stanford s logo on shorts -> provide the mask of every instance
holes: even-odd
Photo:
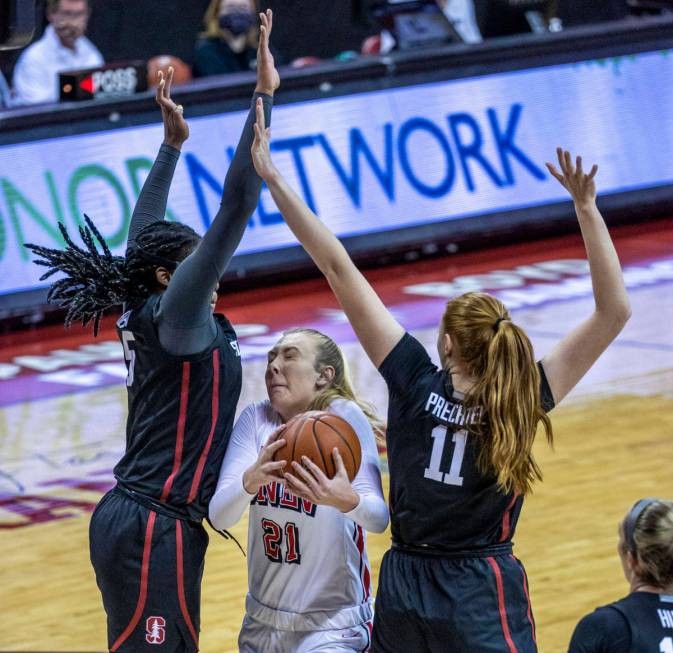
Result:
[[[159,616],[149,616],[146,621],[146,634],[145,638],[148,643],[160,645],[165,641],[165,628],[166,622],[164,618]]]

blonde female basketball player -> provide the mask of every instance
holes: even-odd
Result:
[[[618,550],[625,577],[630,587],[630,595],[620,600],[599,608],[582,619],[576,627],[569,648],[569,653],[673,653],[673,502],[655,499],[642,499],[633,506],[620,524]]]
[[[483,293],[467,293],[448,302],[438,332],[438,352],[443,369],[437,369],[422,346],[391,315],[338,241],[282,179],[271,160],[262,109],[260,104],[252,160],[291,229],[328,280],[369,357],[387,382],[390,395],[387,436],[393,547],[383,558],[377,595],[373,642],[374,651],[527,652],[536,651],[534,624],[523,565],[512,555],[512,538],[525,495],[541,474],[531,452],[538,423],[542,423],[551,441],[551,426],[546,412],[572,389],[624,326],[630,311],[618,258],[595,202],[595,167],[585,175],[579,157],[575,166],[567,152],[558,151],[561,173],[549,165],[550,172],[572,195],[589,259],[596,310],[536,365],[529,339],[497,298]]]
[[[269,400],[249,405],[237,419],[220,473],[217,489],[209,506],[210,521],[220,530],[234,525],[249,506],[248,549],[248,594],[246,600],[246,613],[239,639],[239,648],[243,653],[334,651],[369,651],[372,614],[369,564],[366,549],[366,531],[382,532],[388,524],[388,511],[382,492],[378,455],[372,425],[378,429],[378,423],[369,406],[355,397],[341,350],[328,336],[308,328],[288,330],[269,353],[265,378]],[[299,413],[314,409],[331,411],[348,421],[359,437],[363,456],[360,469],[351,485],[337,449],[333,454],[338,473],[330,480],[307,459],[282,478],[280,474],[287,461],[272,461],[273,455],[284,443],[280,426]]]

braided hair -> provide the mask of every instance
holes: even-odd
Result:
[[[73,242],[62,223],[57,224],[66,244],[65,249],[52,249],[29,243],[24,245],[38,257],[34,262],[50,269],[40,277],[41,282],[59,272],[65,275],[52,284],[47,297],[48,301],[67,309],[64,322],[66,327],[78,321],[84,326],[93,321],[94,336],[98,334],[100,320],[104,312],[110,308],[122,304],[142,302],[160,288],[154,272],[160,266],[172,270],[195,249],[201,237],[188,225],[161,221],[149,224],[140,231],[127,251],[126,257],[113,256],[103,237],[89,217],[85,215],[86,226],[80,226],[79,231],[84,247],[80,247]]]

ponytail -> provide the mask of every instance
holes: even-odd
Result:
[[[506,309],[500,301],[486,293],[465,293],[448,303],[442,322],[444,332],[449,333],[467,370],[477,381],[467,394],[464,402],[466,408],[482,409],[483,421],[471,428],[479,440],[477,464],[481,472],[495,474],[499,486],[506,492],[529,494],[534,482],[542,479],[542,473],[532,453],[538,423],[542,421],[549,444],[553,443],[551,422],[541,406],[540,389],[540,373],[535,360],[532,345],[522,328],[512,322]]]
[[[94,336],[98,334],[100,321],[105,311],[122,304],[137,301],[143,301],[159,288],[154,271],[161,265],[173,270],[199,243],[199,237],[194,230],[184,224],[161,221],[150,224],[140,231],[133,246],[129,248],[126,257],[113,256],[103,237],[89,217],[84,215],[86,226],[80,226],[79,233],[85,248],[75,245],[62,222],[58,226],[66,245],[65,249],[53,249],[29,243],[24,245],[38,257],[34,262],[50,269],[40,277],[40,282],[57,273],[65,275],[52,284],[47,297],[48,301],[66,309],[65,326],[69,327],[74,322],[80,322],[84,326],[93,321]]]

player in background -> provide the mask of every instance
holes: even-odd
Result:
[[[531,453],[537,427],[541,421],[551,442],[551,425],[546,412],[565,397],[622,329],[631,312],[617,255],[596,204],[595,167],[585,175],[579,156],[574,166],[569,153],[557,150],[561,173],[549,164],[549,170],[573,198],[589,261],[596,309],[536,365],[530,340],[497,298],[484,293],[471,292],[449,301],[441,321],[437,343],[442,369],[435,367],[423,346],[394,319],[336,237],[314,215],[281,176],[271,160],[263,113],[259,104],[252,161],[290,227],[329,282],[367,354],[387,382],[389,393],[388,425],[386,434],[389,470],[392,549],[385,554],[380,571],[372,651],[535,652],[535,630],[523,565],[512,555],[512,539],[525,495],[542,475]]]
[[[578,623],[569,646],[569,653],[673,653],[673,501],[642,499],[633,506],[619,526],[618,552],[630,591],[628,596],[618,601],[598,608]]]
[[[372,613],[369,563],[366,548],[366,531],[382,532],[388,524],[388,509],[383,496],[378,456],[373,429],[381,427],[372,409],[355,396],[342,352],[330,337],[311,329],[300,328],[287,331],[269,352],[265,378],[269,399],[246,407],[236,422],[220,473],[217,490],[210,503],[209,516],[216,528],[225,529],[236,523],[249,506],[248,547],[248,591],[245,616],[239,638],[239,649],[242,653],[333,651],[369,651]],[[303,467],[295,462],[284,480],[280,475],[287,461],[272,461],[274,453],[285,444],[282,425],[293,417],[308,410],[329,410],[349,422],[359,437],[363,459],[356,477],[350,482],[337,448],[332,452],[338,473],[330,480],[305,457]]]
[[[90,231],[82,229],[85,251],[68,239],[65,252],[32,247],[51,270],[66,273],[51,289],[52,298],[68,308],[67,320],[94,321],[95,331],[103,310],[123,303],[125,312],[116,325],[127,363],[128,414],[125,453],[113,471],[118,485],[103,497],[93,514],[90,527],[90,553],[107,616],[109,651],[153,651],[158,644],[163,652],[198,651],[200,588],[208,536],[202,525],[231,432],[241,385],[240,355],[234,329],[223,315],[213,315],[218,284],[257,204],[262,183],[250,160],[256,100],[266,116],[270,116],[272,97],[280,82],[268,47],[272,14],[262,14],[255,97],[225,181],[221,207],[202,240],[189,226],[164,220],[169,188],[181,147],[190,134],[181,109],[170,97],[171,73],[158,84],[157,97],[163,116],[165,139],[140,195],[131,220],[126,257],[113,257],[91,221],[87,222],[104,251],[99,254]]]

